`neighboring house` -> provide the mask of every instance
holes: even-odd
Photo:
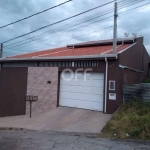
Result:
[[[98,41],[69,45],[65,47],[19,55],[12,57],[0,59],[1,68],[0,89],[0,116],[23,115],[29,112],[29,105],[25,100],[26,95],[35,95],[39,97],[38,102],[33,103],[33,113],[40,113],[57,107],[58,106],[66,106],[99,111],[112,114],[122,104],[123,100],[122,84],[129,84],[140,83],[148,78],[149,56],[143,44],[143,37],[138,37],[134,39],[132,38],[118,39],[117,44],[117,53],[113,53],[113,40]],[[67,68],[71,69],[72,75],[80,68],[77,78],[73,77],[70,81],[70,73],[66,71],[63,77],[61,74]],[[89,77],[87,74],[85,82],[84,70],[91,68],[92,70],[87,72],[91,75]]]

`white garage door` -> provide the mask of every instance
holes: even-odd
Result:
[[[74,107],[79,108],[88,109],[92,110],[103,111],[103,98],[104,80],[104,74],[100,73],[87,73],[91,75],[86,75],[86,80],[84,80],[84,75],[83,73],[79,73],[76,79],[75,76],[69,81],[67,81],[71,78],[71,74],[69,73],[65,73],[63,76],[61,73],[60,86],[60,90],[59,105],[62,106]]]

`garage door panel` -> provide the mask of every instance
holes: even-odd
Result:
[[[74,107],[79,108],[88,109],[92,110],[103,111],[103,98],[104,80],[104,74],[98,73],[90,73],[90,76],[87,75],[86,78],[88,80],[84,81],[84,76],[82,72],[82,76],[78,75],[77,80],[76,82],[75,78],[71,79],[73,80],[67,81],[62,78],[60,80],[60,100],[59,104],[62,106]],[[66,77],[71,78],[69,77],[71,76],[66,74],[65,78]]]
[[[95,102],[99,102],[103,103],[103,95],[92,95],[91,100]]]
[[[104,75],[102,73],[100,76],[100,73],[93,73],[92,75],[92,79],[96,79],[103,80],[104,79]]]
[[[76,82],[75,79],[74,79],[70,81],[61,80],[60,84],[63,85],[74,85],[72,86],[76,85],[77,87],[77,85],[82,86],[91,86],[91,80],[87,80],[85,81],[81,79],[78,79]]]
[[[91,75],[92,74],[88,73],[84,75],[84,73],[83,72],[80,72],[76,73],[75,75],[75,73],[71,75],[70,73],[65,73],[63,76],[61,73],[61,79],[67,78],[68,79],[82,79],[83,81],[84,78],[89,79],[91,79]]]
[[[91,87],[89,87],[83,86],[85,87],[81,86],[75,86],[67,85],[69,86],[63,85],[61,85],[60,93],[61,92],[66,92],[79,93],[87,93],[87,94],[91,92]]]
[[[94,110],[103,111],[103,103],[96,102],[92,102],[92,104],[91,109]]]
[[[92,80],[92,86],[97,87],[102,87],[103,89],[104,85],[104,80]]]
[[[92,87],[91,90],[92,92],[90,93],[95,94],[99,94],[97,95],[102,94],[103,94],[103,88],[97,87]]]
[[[90,74],[85,75],[87,74],[84,75],[84,73],[78,72],[78,74],[76,74],[76,79],[80,79],[84,80],[85,79],[89,79],[87,80],[91,79]],[[75,76],[74,77],[75,79]]]
[[[72,100],[76,99],[74,100],[78,99],[76,100],[81,100],[90,101],[91,97],[91,94],[75,93],[67,92],[61,92],[60,94],[60,98],[66,98]]]
[[[62,106],[68,106],[69,104],[69,107],[73,107],[87,109],[91,109],[91,106],[89,101],[82,101],[78,100],[70,101],[70,99],[61,99],[60,104]]]
[[[70,99],[65,98],[61,98],[59,102],[60,105],[63,106],[76,107],[78,107],[79,100],[75,100],[71,101]]]
[[[90,109],[91,109],[91,102],[89,101],[79,101],[78,106],[77,108]]]

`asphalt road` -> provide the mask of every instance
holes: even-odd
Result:
[[[91,136],[86,135],[59,133],[39,131],[37,132],[32,132],[26,131],[28,132],[22,131],[0,131],[0,150],[150,150],[150,142],[139,141],[127,140],[129,141],[123,140],[115,140],[103,139]]]

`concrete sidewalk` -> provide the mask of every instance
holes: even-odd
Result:
[[[111,117],[113,115],[104,114],[100,112],[96,111],[85,110],[81,109],[64,107],[59,107],[55,109],[48,112],[36,115],[33,115],[32,118],[29,118],[29,115],[22,116],[6,117],[0,118],[0,127],[4,127],[23,128],[35,130],[45,130],[54,131],[73,132],[92,133],[100,133],[103,128],[108,121]]]

